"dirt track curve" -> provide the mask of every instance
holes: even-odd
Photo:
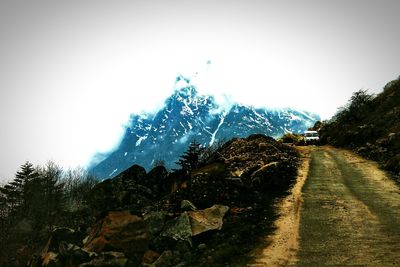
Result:
[[[251,255],[254,260],[247,266],[369,266],[400,266],[400,189],[384,172],[379,169],[376,163],[363,159],[346,150],[329,147],[311,147],[302,149],[303,157],[303,166],[300,170],[298,180],[290,195],[277,204],[280,216],[276,223],[277,230],[268,239],[269,246],[265,248],[256,250]]]

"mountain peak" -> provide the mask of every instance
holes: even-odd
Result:
[[[178,74],[175,80],[174,88],[177,89],[183,88],[189,86],[191,83],[191,79],[182,75],[183,74]]]
[[[196,140],[204,146],[208,146],[220,140],[228,140],[234,137],[246,137],[252,134],[260,133],[274,137],[278,137],[288,132],[301,133],[320,119],[318,115],[291,109],[280,109],[257,108],[238,104],[227,107],[221,105],[211,96],[198,94],[196,87],[189,78],[180,75],[176,77],[175,91],[166,101],[165,106],[156,113],[145,116],[136,116],[131,122],[118,148],[108,155],[106,159],[91,168],[91,172],[99,178],[107,178],[112,177],[134,164],[139,164],[148,169],[157,161],[164,161],[167,168],[175,168],[174,164],[185,151],[192,140]]]
[[[182,75],[183,74],[179,74],[176,78],[175,80],[174,89],[175,90],[174,95],[179,97],[186,98],[192,98],[196,96],[198,92],[197,91],[195,86],[191,83],[191,79]]]

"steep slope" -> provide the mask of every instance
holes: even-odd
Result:
[[[384,88],[383,92],[374,97],[369,96],[362,92],[358,92],[354,94],[347,107],[336,115],[331,121],[323,125],[321,129],[321,137],[322,141],[333,145],[353,148],[357,152],[366,157],[380,162],[385,168],[394,172],[400,175],[400,80],[398,79],[388,83]]]
[[[139,115],[133,114],[120,145],[101,162],[91,168],[92,173],[100,178],[111,178],[136,163],[148,169],[158,160],[163,160],[168,168],[174,168],[176,160],[187,148],[190,142],[195,140],[204,146],[210,146],[216,142],[229,139],[233,137],[244,137],[257,133],[261,133],[271,136],[276,137],[288,132],[303,132],[320,118],[316,114],[290,109],[270,109],[258,108],[237,104],[226,107],[218,104],[212,96],[200,95],[190,80],[179,75],[176,79],[175,91],[165,102],[165,106],[155,114]]]

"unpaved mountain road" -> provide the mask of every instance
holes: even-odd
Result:
[[[281,216],[276,222],[277,229],[273,235],[268,238],[269,245],[265,248],[252,252],[253,262],[247,266],[400,266],[400,191],[398,186],[382,171],[378,167],[376,163],[362,159],[349,151],[330,147],[310,147],[301,149],[304,156],[304,162],[299,174],[299,178],[291,194],[277,204]]]

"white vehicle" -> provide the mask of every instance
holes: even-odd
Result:
[[[317,131],[305,131],[304,135],[304,139],[306,144],[317,144],[319,141],[319,135]]]

